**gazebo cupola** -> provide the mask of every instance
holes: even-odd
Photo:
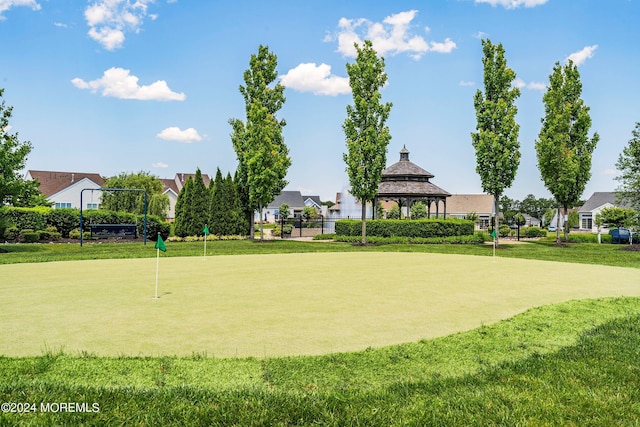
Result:
[[[443,216],[446,216],[446,198],[451,196],[451,194],[429,181],[435,176],[409,160],[409,152],[404,145],[400,152],[400,160],[387,168],[382,172],[382,176],[377,195],[373,202],[376,207],[379,200],[391,201],[395,201],[401,206],[406,206],[409,214],[411,206],[415,201],[424,201],[427,206],[428,217],[431,217],[431,208],[435,204],[435,214],[438,218],[440,214],[440,205],[443,204]]]

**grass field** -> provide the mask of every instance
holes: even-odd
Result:
[[[34,356],[46,350],[61,350],[73,354],[87,352],[102,356],[136,355],[165,356],[204,353],[215,357],[279,356],[351,351],[442,336],[496,322],[533,307],[577,299],[613,296],[640,296],[640,269],[634,269],[514,259],[435,254],[362,252],[250,255],[210,257],[174,257],[160,259],[159,299],[154,301],[156,259],[126,259],[1,265],[0,274],[6,281],[0,289],[0,313],[2,353],[8,356]]]
[[[395,245],[360,248],[342,244],[287,242],[256,244],[248,242],[216,242],[214,255],[202,260],[200,244],[171,245],[160,261],[160,300],[153,300],[155,277],[155,250],[137,245],[94,245],[81,252],[65,245],[0,245],[11,252],[0,255],[0,402],[34,403],[31,413],[0,412],[0,425],[380,425],[639,425],[640,413],[640,253],[620,251],[617,246],[580,244],[563,248],[544,242],[503,247],[494,263],[490,247],[445,245]],[[100,407],[98,412],[41,411],[41,403],[72,402]]]

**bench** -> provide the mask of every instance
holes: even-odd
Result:
[[[137,238],[137,224],[90,224],[90,228],[91,238],[108,238],[112,237],[121,238]]]
[[[611,229],[609,232],[612,238],[612,243],[629,243],[630,236],[630,232],[628,229],[622,228],[618,228],[614,229]]]

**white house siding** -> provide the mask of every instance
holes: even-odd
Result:
[[[80,198],[82,190],[86,188],[101,189],[100,185],[86,178],[84,178],[74,183],[62,190],[48,197],[47,200],[54,203],[54,207],[58,204],[64,204],[62,207],[80,208]],[[82,192],[83,204],[82,209],[90,209],[100,205],[102,191],[87,191]]]
[[[586,212],[583,211],[579,212],[579,217],[580,221],[579,226],[581,230],[590,231],[594,233],[598,233],[598,228],[595,223],[596,215],[600,213],[604,208],[614,207],[614,204],[606,203],[590,211]],[[601,232],[602,231],[608,232],[608,229],[602,228]]]

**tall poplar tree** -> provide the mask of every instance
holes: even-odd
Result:
[[[542,127],[535,145],[539,169],[546,188],[550,191],[558,205],[558,223],[556,241],[560,242],[560,207],[564,207],[564,214],[568,214],[568,209],[578,203],[591,176],[591,165],[592,155],[600,136],[596,133],[589,139],[588,133],[592,123],[589,113],[589,108],[580,97],[582,92],[582,84],[577,66],[570,60],[563,66],[557,61],[550,77],[549,85],[543,97],[545,108],[545,116],[542,120]],[[564,238],[567,239],[568,225],[565,221]]]
[[[260,45],[257,54],[253,54],[250,59],[250,68],[244,72],[245,87],[241,85],[239,89],[245,101],[246,122],[236,118],[229,121],[233,130],[231,138],[240,166],[242,184],[248,190],[249,206],[252,212],[256,210],[260,212],[283,190],[287,183],[285,177],[291,162],[288,149],[284,142],[282,131],[286,123],[284,119],[278,119],[276,114],[285,102],[284,87],[279,82],[274,85],[277,75],[277,56],[269,51],[268,47]],[[264,237],[262,215],[260,215],[261,241]]]
[[[389,129],[386,123],[393,103],[381,103],[381,95],[380,90],[387,82],[384,58],[378,56],[370,41],[366,39],[362,48],[356,44],[357,56],[355,62],[346,66],[353,98],[353,105],[346,105],[347,115],[342,127],[345,134],[347,153],[343,154],[351,188],[350,192],[362,205],[362,244],[366,244],[366,203],[374,200],[378,190],[382,172],[386,166],[386,155],[391,136]]]
[[[511,186],[516,175],[520,159],[520,145],[518,141],[519,127],[515,120],[517,109],[514,103],[520,94],[520,89],[512,86],[517,74],[507,66],[502,44],[494,45],[487,39],[483,39],[482,43],[484,56],[482,60],[484,68],[484,93],[478,89],[474,97],[474,104],[477,119],[476,132],[471,132],[472,142],[475,149],[477,164],[476,171],[480,175],[483,191],[494,196],[496,237],[499,229],[499,216],[500,210],[499,203],[505,189]]]

